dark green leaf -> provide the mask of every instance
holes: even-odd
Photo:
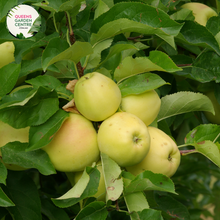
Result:
[[[5,194],[1,187],[0,188],[0,207],[8,207],[16,205],[11,201],[11,198],[10,200],[6,194]]]
[[[2,162],[0,158],[0,184],[1,183],[6,184],[7,173],[7,169],[6,168]],[[1,149],[0,151],[0,156],[1,158]]]
[[[20,64],[17,64],[11,63],[1,68],[0,69],[0,83],[1,81],[0,88],[0,97],[5,95],[11,91],[15,85],[17,81],[21,67]]]
[[[28,151],[33,150],[39,149],[48,144],[52,139],[52,138],[54,135],[58,130],[68,115],[69,114],[64,111],[60,110],[58,110],[50,119],[43,124],[38,126],[30,127],[29,136],[29,144]]]
[[[46,152],[40,149],[38,150],[27,152],[26,151],[28,147],[28,143],[22,143],[17,141],[15,142],[10,142],[3,147],[1,148],[2,156],[3,161],[7,164],[17,165],[27,169],[32,168],[38,169],[41,174],[46,175],[55,174],[56,172]]]
[[[59,104],[57,94],[54,90],[48,89],[43,87],[39,87],[38,89],[31,91],[27,89],[23,89],[14,93],[2,100],[2,108],[0,111],[0,119],[4,122],[9,124],[13,127],[17,128],[21,128],[29,126],[34,126],[42,124],[48,120],[59,108]],[[22,101],[18,99],[17,94],[24,92],[22,91],[26,91],[26,95],[29,96],[27,99],[22,100]],[[31,92],[32,94],[30,97]]]
[[[91,203],[82,209],[78,215],[76,216],[75,220],[88,220],[86,219],[95,220],[103,220],[107,218],[108,212],[106,208],[106,204],[103,202],[96,201]]]
[[[7,181],[7,187],[8,188],[4,187],[5,191],[12,201],[14,202],[15,206],[13,207],[9,207],[7,208],[9,212],[14,218],[16,220],[40,220],[42,219],[41,212],[41,205],[38,190],[35,184],[29,176],[28,176],[23,172],[18,172],[14,171],[14,172],[11,171],[8,176]]]

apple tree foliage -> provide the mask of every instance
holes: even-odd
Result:
[[[220,77],[220,16],[210,18],[205,26],[196,23],[190,10],[181,10],[181,6],[185,1],[118,0],[66,0],[48,1],[34,0],[27,1],[19,0],[0,0],[0,42],[13,41],[15,48],[15,62],[8,64],[0,69],[0,120],[16,128],[30,127],[29,143],[11,142],[1,148],[2,158],[5,163],[19,165],[28,169],[23,171],[9,171],[0,161],[0,219],[27,220],[81,219],[102,220],[106,219],[159,220],[177,219],[192,220],[212,218],[216,220],[220,219],[220,169],[220,146],[219,142],[220,126],[209,122],[205,116],[204,111],[215,113],[212,104],[204,92],[212,87],[220,104]],[[156,120],[153,124],[171,136],[176,142],[181,152],[181,164],[175,175],[169,179],[163,175],[146,171],[135,177],[121,168],[105,154],[101,154],[107,192],[105,201],[97,201],[93,196],[97,191],[100,175],[96,166],[86,167],[79,183],[72,187],[65,173],[56,171],[50,161],[48,156],[41,148],[50,142],[51,138],[58,130],[68,113],[61,108],[72,99],[73,95],[66,87],[69,80],[78,79],[83,75],[96,70],[116,81],[123,96],[142,93],[149,90],[155,89],[161,97],[161,109]],[[9,9],[20,3],[29,4],[35,7],[41,16],[41,28],[33,37],[26,39],[17,39],[10,35],[6,27],[5,18]],[[220,8],[218,0],[203,2],[219,12]],[[31,60],[22,58],[31,51],[34,55]]]

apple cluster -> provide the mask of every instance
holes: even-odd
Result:
[[[69,179],[73,179],[73,184],[78,181],[86,166],[90,166],[95,162],[97,163],[101,174],[100,185],[100,189],[96,196],[103,200],[103,193],[100,195],[100,190],[102,193],[104,188],[104,180],[100,155],[101,152],[107,155],[117,163],[121,167],[136,176],[147,169],[155,173],[161,173],[169,177],[175,173],[180,163],[180,153],[174,141],[165,133],[161,130],[151,125],[156,119],[161,106],[161,100],[156,91],[152,90],[139,94],[135,94],[122,97],[118,85],[110,78],[98,72],[94,72],[85,75],[78,80],[74,86],[74,102],[78,113],[74,112],[70,112],[68,117],[64,121],[60,128],[55,134],[49,144],[41,148],[48,154],[52,163],[56,170],[66,173]],[[29,128],[25,129],[15,129],[5,124],[0,124],[0,131],[5,133],[1,142],[0,147],[4,146],[8,142],[16,140],[23,142],[28,141]],[[6,164],[8,169],[21,170],[21,167]],[[95,129],[94,122],[99,124],[98,130]]]

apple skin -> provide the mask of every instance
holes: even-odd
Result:
[[[149,150],[150,146],[150,137],[147,126],[136,116],[130,113],[124,112],[118,112],[104,121],[103,121],[99,128],[98,133],[98,144],[100,151],[107,155],[117,163],[120,167],[132,166],[142,161],[147,154]]]
[[[105,202],[106,196],[106,192],[104,176],[102,168],[102,165],[100,159],[97,163],[97,169],[98,169],[100,173],[100,177],[98,189],[97,193],[92,197],[98,198],[97,199],[98,201],[102,201]],[[71,180],[75,180],[73,181],[75,182],[71,181],[72,186],[73,186],[78,182],[81,177],[83,173],[83,171],[78,171],[80,172],[70,173],[68,174],[68,178],[73,179]],[[72,177],[69,176],[71,175]]]
[[[99,158],[100,154],[97,142],[97,133],[91,121],[90,121],[83,116],[75,113],[70,113],[68,118],[64,121],[60,128],[55,134],[53,138],[50,143],[42,148],[42,149],[46,151],[50,159],[56,170],[64,172],[71,172],[82,171],[86,166],[90,166],[93,162],[97,162]]]
[[[213,9],[206,5],[201,3],[195,2],[190,2],[182,5],[181,7],[184,8],[188,9],[192,11],[195,18],[195,21],[200,24],[204,26],[206,26],[208,19],[214,16],[218,16],[218,15]]]
[[[0,45],[0,68],[1,68],[6,65],[14,61],[15,60],[14,55],[15,47],[13,43],[14,42],[5,42],[1,44]]]
[[[155,90],[151,90],[144,93],[135,95],[130,95],[123,97],[120,106],[120,110],[131,113],[135,115],[141,119],[145,124],[147,126],[151,124],[156,118],[160,110],[161,103],[161,99],[160,98]]]
[[[220,105],[217,100],[215,96],[213,89],[212,91],[210,91],[204,94],[211,100],[211,101],[213,105],[215,113],[215,115],[214,115],[210,112],[204,112],[205,115],[208,120],[209,121],[214,124],[220,124]]]
[[[75,104],[79,112],[87,118],[92,121],[102,121],[112,115],[118,110],[121,100],[121,93],[119,88],[115,82],[111,79],[104,75],[97,72],[93,72],[85,75],[78,80],[75,86],[74,91],[74,96]]]
[[[30,127],[23,128],[19,129],[16,129],[4,122],[0,121],[0,148],[7,144],[7,143],[15,141],[24,142],[28,142],[29,140],[29,131]],[[14,171],[21,170],[25,170],[26,168],[21,167],[17,165],[10,164],[6,164],[2,161],[6,167],[7,169],[12,170],[16,170]],[[2,155],[0,149],[0,159]]]
[[[146,170],[152,171],[152,172],[156,173],[160,173],[165,175],[169,177],[173,176],[177,170],[179,166],[181,158],[180,152],[175,142],[165,133],[161,130],[157,128],[148,126],[148,130],[150,135],[151,141],[150,149],[146,157],[140,163],[130,167],[126,167],[127,170],[135,176]]]

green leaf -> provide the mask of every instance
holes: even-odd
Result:
[[[143,211],[139,212],[138,211],[139,219],[142,220],[153,220],[151,219],[158,220],[163,220],[163,218],[161,214],[161,211],[156,210],[152,209],[144,209]]]
[[[159,9],[148,5],[137,2],[123,2],[114,5],[111,9],[94,20],[91,26],[91,31],[94,33],[98,33],[93,35],[91,40],[92,44],[93,44],[107,37],[111,37],[117,34],[125,32],[136,32],[149,35],[155,34],[164,40],[168,42],[171,46],[175,48],[174,40],[173,39],[179,32],[182,26],[182,25],[178,23],[171,19],[166,13]]]
[[[104,1],[100,0],[99,1],[98,5],[95,11],[95,14],[94,19],[95,19],[101,15],[102,14],[109,10],[109,7],[108,6]]]
[[[215,139],[215,142],[217,137],[218,139],[220,132],[220,127],[219,125],[209,124],[202,124],[196,127],[187,134],[184,140],[185,140],[185,144],[191,144],[201,142],[207,140],[214,141]]]
[[[38,76],[30,80],[26,80],[26,83],[28,83],[34,86],[35,87],[39,87],[41,86],[49,88],[56,91],[59,95],[59,93],[63,95],[68,99],[72,94],[69,90],[66,89],[66,85],[62,83],[57,79],[54,77],[48,75],[44,75],[42,76]]]
[[[167,118],[177,115],[189,112],[198,111],[208,111],[214,113],[214,109],[212,104],[209,98],[206,96],[200,93],[189,92],[183,91],[185,92],[180,92],[169,95],[167,95],[161,98],[161,106],[157,121],[159,122],[160,121]]]
[[[0,186],[0,207],[7,207],[14,206],[15,205],[4,192]]]
[[[83,208],[76,217],[75,220],[84,220],[88,219],[93,220],[103,220],[107,218],[108,212],[106,208],[106,204],[103,202],[102,202],[97,201],[93,202]]]
[[[120,176],[121,174],[121,170],[118,164],[106,155],[107,154],[101,153],[101,158],[103,170],[104,177],[105,181],[106,191],[106,201],[110,200],[114,201],[118,199],[121,195],[123,191],[123,180]]]
[[[1,81],[0,88],[0,97],[5,95],[11,91],[15,85],[17,81],[21,67],[21,65],[19,64],[11,63],[7,65],[0,68],[0,83]]]
[[[54,1],[49,1],[51,2],[47,1],[42,3],[36,3],[32,5],[34,5],[42,8],[46,10],[47,11],[56,12],[63,11],[67,11],[72,9],[76,6],[80,4],[84,0],[69,0],[67,1],[58,0]]]
[[[205,156],[219,167],[220,167],[220,150],[218,146],[216,144],[209,140],[205,140],[207,141],[204,141],[196,143],[193,144],[197,152],[198,152],[204,155]]]
[[[170,219],[174,218],[179,219],[190,220],[190,215],[188,210],[187,207],[182,204],[182,203],[168,195],[164,195],[160,193],[157,193],[155,196],[156,202],[159,207],[158,208],[164,212],[162,214],[166,216],[165,220],[166,219]]]
[[[140,94],[151,90],[156,89],[163,85],[168,84],[162,78],[155,74],[151,73],[143,73],[145,74],[141,74],[129,77],[129,78],[124,80],[118,85],[121,91],[122,97],[133,94]]]
[[[48,175],[55,174],[56,172],[46,152],[42,150],[41,149],[29,152],[25,152],[28,147],[28,143],[23,143],[16,141],[14,142],[10,142],[1,148],[2,156],[3,161],[7,164],[17,165],[28,169],[33,168],[38,169],[40,173],[44,175]]]
[[[65,211],[64,209],[61,209],[55,206],[52,202],[52,201],[47,198],[42,198],[41,196],[41,206],[42,214],[43,214],[49,218],[47,219],[54,220],[60,219],[65,220],[69,220],[69,216],[68,215]]]
[[[39,149],[43,147],[49,143],[52,139],[55,133],[58,131],[62,124],[64,120],[68,117],[68,113],[62,110],[58,110],[50,119],[43,124],[42,125],[30,127],[29,134],[29,146],[27,150],[28,151]]]
[[[19,76],[20,77],[25,76],[29,74],[37,71],[42,70],[41,59],[41,57],[38,57],[38,58],[31,60],[23,60],[21,64],[21,70]]]
[[[180,31],[180,33],[177,37],[177,39],[184,43],[186,43],[192,45],[200,46],[206,48],[208,48],[215,51],[220,55],[220,50],[218,42],[212,34],[212,33],[207,30],[207,28],[193,21],[185,21],[184,25],[183,26]]]
[[[7,169],[6,168],[2,162],[0,158],[0,184],[1,183],[6,184],[7,173]],[[1,158],[1,149],[0,151],[0,156]]]
[[[57,93],[53,90],[44,87],[40,87],[36,89],[29,88],[23,89],[13,93],[10,95],[2,98],[2,105],[0,105],[0,120],[10,125],[15,128],[21,128],[29,126],[34,126],[42,124],[48,120],[59,108],[59,103]]]
[[[80,42],[76,41],[73,45],[69,47],[68,43],[64,40],[62,40],[58,38],[53,38],[49,43],[45,49],[42,55],[42,66],[44,71],[52,64],[61,60],[70,60],[74,62],[74,63],[78,63],[82,57],[92,53],[93,51],[91,44],[87,42]]]
[[[90,55],[88,55],[88,60],[86,64],[84,65],[86,65],[86,69],[90,69],[94,68],[98,65],[101,60],[101,52],[105,49],[109,48],[113,40],[114,39],[108,39],[106,40],[105,40],[97,44],[93,47],[93,53]]]
[[[133,214],[132,212],[144,211],[142,210],[150,208],[149,207],[149,205],[143,192],[136,192],[134,193],[128,194],[124,196],[125,202],[128,209],[129,213],[132,213],[131,215],[131,219],[133,219],[131,220],[136,219],[132,217]]]
[[[114,73],[114,77],[116,81],[120,81],[120,80],[128,77],[134,75],[141,73],[153,71],[157,71],[172,72],[179,71],[182,69],[178,67],[177,67],[173,61],[168,57],[168,55],[162,52],[158,51],[151,51],[149,57],[138,57],[134,58],[130,56],[125,58],[117,68]]]
[[[0,22],[2,18],[6,16],[9,10],[16,5],[17,5],[18,1],[16,0],[6,1],[8,0],[1,0],[0,3]]]
[[[12,201],[14,202],[15,206],[11,207],[6,208],[12,216],[17,220],[38,220],[42,218],[41,213],[41,205],[40,201],[39,194],[37,187],[31,178],[24,172],[20,172],[14,171],[16,172],[10,172],[7,179],[7,189],[5,186],[4,189],[5,191]]]
[[[100,173],[97,168],[86,167],[83,174],[81,178],[74,187],[62,196],[58,198],[53,198],[52,200],[55,205],[61,208],[63,208],[71,206],[88,197],[92,197],[98,190],[99,181],[100,177]]]
[[[144,172],[140,174],[130,182],[130,184],[125,187],[124,194],[126,195],[131,193],[149,190],[153,190],[162,191],[168,192],[176,194],[174,185],[171,179],[162,174],[156,174],[150,171],[144,171]]]

